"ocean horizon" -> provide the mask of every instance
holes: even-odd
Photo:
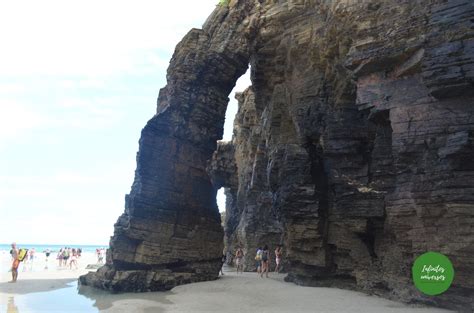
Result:
[[[20,249],[32,249],[34,248],[36,252],[42,252],[48,249],[52,252],[58,251],[62,248],[66,247],[75,248],[81,248],[82,252],[95,252],[97,248],[104,248],[108,249],[109,247],[108,245],[104,245],[96,244],[98,245],[82,244],[29,244],[17,243],[17,247]],[[11,243],[9,244],[0,244],[0,251],[10,251],[11,247]]]

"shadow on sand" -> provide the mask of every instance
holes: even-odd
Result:
[[[44,292],[57,290],[58,289],[67,288],[69,283],[76,281],[76,278],[70,278],[66,279],[28,279],[24,280],[20,279],[15,283],[4,282],[0,283],[0,293],[11,294],[24,295],[32,293]]]

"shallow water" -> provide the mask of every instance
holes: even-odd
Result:
[[[150,293],[136,293],[114,294],[84,286],[78,287],[77,281],[67,284],[66,288],[43,292],[32,293],[23,295],[9,296],[6,306],[6,313],[23,313],[70,312],[93,313],[107,311],[115,306],[119,307],[126,312],[134,312],[133,308],[140,302],[140,310],[146,312],[163,312],[163,305],[171,304],[173,303],[165,298],[172,292]]]
[[[75,312],[94,313],[100,311],[94,305],[94,301],[84,296],[78,295],[77,286],[77,282],[74,282],[67,285],[69,287],[46,292],[33,293],[22,295],[8,296],[7,313],[41,312]]]
[[[95,307],[102,311],[117,306],[123,307],[132,306],[139,301],[142,305],[141,310],[146,312],[150,309],[153,309],[149,312],[162,312],[165,305],[174,304],[166,298],[174,293],[170,291],[166,292],[131,293],[125,293],[115,294],[102,290],[86,286],[82,286],[78,289],[80,296],[85,297],[93,301]]]

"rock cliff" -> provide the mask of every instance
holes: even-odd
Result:
[[[474,309],[474,165],[474,4],[471,0],[392,1],[312,0],[267,1],[231,0],[227,5],[218,5],[201,29],[192,29],[177,46],[168,70],[166,87],[159,92],[157,113],[142,130],[135,179],[130,194],[126,196],[126,210],[116,223],[106,265],[97,272],[80,278],[82,283],[116,291],[165,290],[179,284],[218,278],[224,236],[227,247],[244,246],[248,271],[252,269],[254,252],[257,245],[283,243],[288,281],[311,286],[332,285],[358,289],[413,303],[420,302],[467,311]],[[438,251],[450,257],[456,271],[453,285],[446,293],[435,297],[423,296],[411,282],[411,266],[415,258],[426,251]],[[232,142],[220,142],[229,92],[250,64],[252,86],[236,96],[239,102]],[[227,200],[225,228],[223,233],[215,200],[216,190],[225,187]]]

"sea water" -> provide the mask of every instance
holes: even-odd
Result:
[[[84,252],[94,252],[95,254],[96,249],[104,248],[106,249],[109,247],[106,245],[83,245],[65,244],[61,245],[49,244],[51,245],[45,244],[27,244],[17,243],[17,248],[21,250],[21,248],[30,250],[34,248],[36,252],[44,252],[48,248],[52,253],[57,252],[62,248],[66,247],[75,248],[80,248]],[[0,244],[0,251],[11,251],[11,244]]]
[[[20,263],[19,271],[21,272],[25,271],[34,272],[42,272],[49,267],[53,267],[57,265],[57,256],[60,249],[66,247],[82,249],[82,255],[91,254],[95,255],[96,249],[101,248],[107,249],[107,246],[93,245],[63,245],[25,244],[17,243],[17,249],[35,249],[35,255],[33,263],[28,259]],[[5,272],[10,270],[12,262],[10,254],[11,246],[10,244],[0,244],[0,272]],[[48,250],[49,249],[51,253],[47,261],[44,251]]]

